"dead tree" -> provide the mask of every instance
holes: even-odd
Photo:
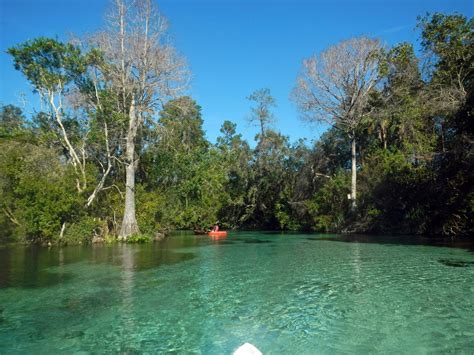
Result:
[[[97,46],[104,55],[104,75],[116,94],[117,110],[129,120],[124,138],[125,144],[125,160],[126,180],[125,203],[123,219],[119,236],[123,238],[139,233],[136,217],[135,194],[135,173],[139,159],[135,146],[138,132],[146,116],[152,116],[164,102],[177,96],[187,84],[188,73],[185,61],[179,56],[168,40],[166,33],[167,29],[167,22],[159,13],[151,0],[139,0],[133,1],[115,0],[113,9],[108,18],[108,27],[106,31],[99,33],[96,37]]]
[[[321,122],[326,123],[346,133],[351,142],[351,169],[352,173],[351,194],[352,207],[356,208],[357,176],[356,151],[356,131],[362,119],[367,113],[367,105],[370,93],[378,81],[378,54],[380,47],[378,40],[361,37],[343,41],[312,57],[303,61],[301,73],[297,79],[297,83],[292,93],[292,97],[298,106],[303,118],[311,122]]]

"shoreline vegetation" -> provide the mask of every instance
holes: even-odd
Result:
[[[169,230],[197,230],[209,228],[218,221],[222,229],[432,235],[454,238],[472,235],[474,227],[474,20],[459,14],[428,14],[417,19],[422,53],[418,55],[411,43],[401,43],[385,48],[378,39],[359,37],[337,43],[303,61],[290,96],[304,120],[315,124],[324,123],[330,127],[317,141],[309,143],[301,139],[292,143],[284,133],[273,130],[275,100],[269,88],[249,90],[248,102],[251,122],[259,127],[254,148],[242,137],[235,122],[223,121],[216,144],[206,140],[200,105],[185,92],[189,74],[185,61],[166,38],[167,23],[150,1],[144,0],[129,4],[124,0],[117,0],[102,32],[66,43],[43,36],[8,49],[14,67],[23,73],[44,102],[44,110],[30,115],[13,105],[4,105],[0,110],[0,243],[14,242],[67,245],[122,241],[137,243],[162,239]]]
[[[469,236],[466,235],[454,237],[443,235],[417,235],[395,234],[343,233],[322,233],[311,231],[291,231],[277,230],[267,231],[245,230],[232,230],[230,235],[238,238],[240,234],[257,233],[262,233],[270,237],[283,235],[292,237],[302,235],[306,236],[306,240],[317,241],[333,241],[347,243],[365,243],[372,244],[428,246],[461,249],[474,252],[474,240]],[[5,248],[19,247],[60,248],[71,246],[110,246],[120,244],[148,244],[167,245],[161,242],[167,243],[169,238],[178,237],[182,237],[183,233],[196,238],[201,238],[214,240],[206,235],[197,235],[191,230],[174,230],[163,233],[158,232],[154,235],[148,234],[133,235],[126,239],[121,239],[113,235],[102,237],[85,238],[75,243],[70,243],[66,240],[52,241],[44,241],[12,240],[0,243],[0,249]],[[217,243],[229,243],[228,238],[217,238]]]

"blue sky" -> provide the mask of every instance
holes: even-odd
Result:
[[[322,50],[341,40],[360,35],[379,37],[387,46],[408,40],[417,46],[419,34],[415,29],[416,17],[428,12],[461,13],[472,18],[474,10],[473,0],[352,0],[174,0],[160,0],[158,5],[171,24],[170,32],[177,48],[187,59],[193,75],[189,94],[202,106],[204,126],[208,139],[214,142],[219,133],[222,122],[227,119],[237,123],[239,132],[251,143],[258,129],[245,122],[249,112],[249,103],[245,97],[258,88],[269,87],[279,106],[274,111],[277,121],[274,128],[289,136],[292,142],[302,137],[311,140],[318,137],[325,127],[309,126],[301,121],[294,105],[289,99],[289,94],[294,85],[302,59]],[[21,93],[25,93],[28,102],[27,111],[39,107],[39,101],[22,75],[14,70],[11,58],[5,53],[6,49],[20,42],[40,36],[47,36],[67,40],[69,32],[78,35],[94,32],[102,26],[104,14],[110,5],[109,0],[0,0],[0,104],[14,104],[22,106]]]

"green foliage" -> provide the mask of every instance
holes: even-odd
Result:
[[[148,243],[152,241],[152,239],[150,235],[142,234],[135,234],[130,236],[126,239],[126,241],[127,243],[132,244],[139,244]]]
[[[260,128],[260,134],[265,136],[268,127],[275,119],[271,111],[271,108],[276,106],[276,100],[271,96],[270,89],[266,88],[262,88],[254,91],[251,95],[247,97],[248,100],[254,103],[254,105],[251,110],[250,122],[257,122],[257,124]]]
[[[21,134],[25,132],[25,118],[23,114],[21,109],[12,105],[3,106],[0,110],[0,139],[5,138],[12,138]]]
[[[16,47],[10,48],[8,51],[14,58],[15,69],[20,70],[31,82],[37,90],[45,90],[55,91],[62,87],[63,89],[73,79],[74,75],[81,73],[85,70],[85,62],[81,55],[80,49],[71,44],[64,44],[56,40],[48,38],[41,37],[27,42]]]
[[[236,134],[236,124],[229,121],[225,121],[220,130],[222,136],[218,137],[216,146],[219,152],[221,159],[219,168],[226,172],[226,180],[223,185],[223,189],[226,194],[223,206],[219,212],[219,218],[223,226],[227,228],[237,228],[243,225],[249,217],[248,198],[251,194],[252,190],[250,186],[253,175],[253,173],[249,164],[252,158],[252,152],[247,142],[243,140],[241,134]]]
[[[16,225],[15,234],[17,238],[24,238],[28,241],[54,241],[59,235],[62,223],[72,221],[78,215],[82,201],[81,197],[76,194],[74,185],[71,178],[71,168],[60,165],[56,151],[31,144],[27,144],[16,142],[7,141],[0,143],[0,174],[2,202],[2,208],[10,213],[10,222]]]
[[[422,46],[431,66],[427,76],[411,44],[401,43],[378,54],[381,84],[372,90],[365,117],[357,131],[358,192],[357,209],[352,211],[349,200],[351,159],[349,143],[343,131],[331,127],[311,146],[302,140],[291,144],[286,136],[268,128],[273,116],[270,109],[276,105],[267,88],[257,91],[248,98],[255,104],[251,111],[261,127],[253,149],[238,132],[236,124],[225,120],[215,146],[206,139],[200,105],[188,96],[168,101],[157,118],[146,112],[137,137],[136,152],[140,162],[136,176],[137,219],[143,235],[133,235],[126,241],[139,243],[150,241],[155,232],[171,229],[206,229],[218,221],[223,228],[310,230],[319,231],[440,234],[453,236],[473,234],[474,230],[474,150],[473,27],[473,20],[460,15],[433,14],[419,19]],[[87,187],[79,192],[76,185],[77,172],[50,113],[41,112],[28,118],[19,108],[10,105],[0,108],[0,242],[16,241],[67,244],[90,243],[95,236],[109,242],[115,241],[123,211],[124,137],[129,117],[116,106],[123,99],[106,80],[98,87],[94,86],[94,69],[103,69],[106,74],[108,65],[97,48],[83,54],[78,47],[51,39],[39,38],[9,49],[16,67],[42,93],[66,95],[74,87],[74,92],[88,98],[87,104],[78,100],[78,113],[63,108],[61,119],[73,145],[87,158],[84,180]],[[86,202],[109,163],[109,155],[113,157],[103,188],[90,207]],[[109,153],[103,148],[108,140]]]
[[[423,222],[425,217],[422,206],[427,197],[426,195],[430,177],[426,168],[414,166],[401,151],[380,150],[371,153],[367,160],[367,164],[361,172],[361,204],[359,208],[361,215],[357,222],[357,228],[364,231],[388,233],[419,233],[426,232]]]
[[[104,236],[105,229],[104,226],[104,222],[97,218],[89,216],[83,216],[74,221],[71,225],[66,225],[64,234],[62,239],[59,239],[58,242],[62,244],[69,245],[83,244],[91,243],[93,236]]]
[[[292,206],[285,200],[280,201],[275,204],[275,216],[278,221],[279,225],[279,229],[283,230],[287,230],[296,231],[303,229],[301,220],[294,216]]]
[[[472,85],[472,64],[474,61],[474,19],[469,19],[464,16],[459,14],[447,15],[440,13],[437,13],[418,18],[418,26],[422,31],[422,45],[425,51],[433,55],[432,59],[432,63],[434,67],[433,78],[434,81],[440,81],[450,85],[453,77],[460,76],[456,79],[468,80],[470,85]]]
[[[350,174],[345,171],[339,171],[335,176],[327,180],[314,196],[312,199],[307,202],[310,212],[313,217],[313,229],[317,231],[327,232],[332,231],[342,231],[345,226],[346,218],[349,214],[350,206],[347,196],[350,192]]]
[[[196,104],[196,102],[189,97],[185,96],[168,102],[160,113],[160,118],[159,123],[164,133],[162,136],[162,144],[179,151],[189,151],[193,149],[206,148],[208,144],[204,136],[204,132],[202,128],[203,121],[201,115],[201,107]]]
[[[253,180],[251,183],[249,201],[252,206],[252,214],[248,221],[251,226],[259,225],[266,229],[273,229],[278,228],[279,224],[275,212],[275,207],[279,200],[280,196],[284,191],[285,181],[290,150],[288,138],[272,130],[267,130],[264,134],[259,136],[259,141],[254,152],[254,161],[252,174]]]
[[[173,190],[168,191],[168,201],[174,201],[173,206],[169,206],[173,214],[172,219],[175,226],[180,229],[184,229],[188,228],[199,229],[210,227],[218,220],[218,214],[226,198],[224,188],[224,184],[226,179],[225,172],[221,167],[217,156],[215,150],[210,150],[199,155],[189,156],[183,156],[181,160],[183,164],[181,173],[182,178],[177,181]]]
[[[145,156],[148,160],[141,165],[147,168],[147,179],[144,193],[139,192],[139,199],[145,210],[139,213],[140,226],[145,225],[145,230],[149,231],[168,228],[189,229],[204,229],[209,227],[217,221],[219,212],[227,198],[224,187],[227,178],[225,168],[222,164],[222,158],[218,150],[210,147],[204,136],[200,108],[190,97],[184,97],[169,102],[164,108],[160,115],[159,125],[155,128],[159,139],[149,144],[149,149]]]

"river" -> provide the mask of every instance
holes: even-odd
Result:
[[[176,233],[160,243],[137,245],[124,244],[42,248],[38,247],[10,246],[0,248],[0,354],[85,352],[230,354],[242,343],[251,342],[265,354],[316,354],[387,352],[412,354],[434,352],[468,353],[474,349],[474,257],[472,243],[454,243],[409,237],[346,236],[284,233],[231,232],[226,239],[212,239],[187,233]]]

